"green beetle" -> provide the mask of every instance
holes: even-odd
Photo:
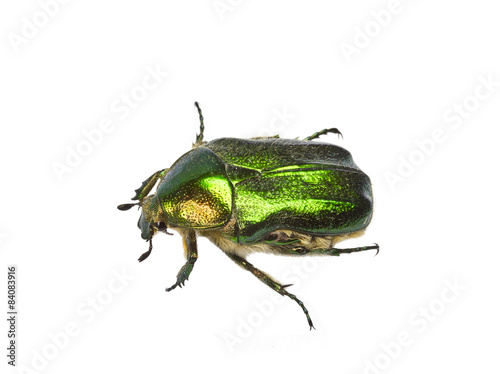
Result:
[[[142,238],[149,242],[149,250],[140,257],[139,261],[146,259],[152,251],[152,237],[159,231],[170,234],[166,229],[174,229],[181,234],[187,261],[177,274],[177,282],[166,290],[182,287],[189,276],[197,259],[197,235],[206,237],[238,264],[280,294],[288,296],[300,305],[307,318],[310,328],[314,327],[306,307],[297,297],[286,290],[289,285],[282,285],[247,261],[245,257],[255,251],[283,255],[333,255],[379,249],[378,245],[344,249],[334,248],[338,242],[363,231],[371,221],[373,206],[370,178],[357,167],[348,151],[335,145],[311,141],[326,133],[342,134],[336,129],[324,129],[302,140],[281,139],[277,137],[244,139],[222,138],[207,142],[203,141],[204,123],[200,106],[195,102],[200,118],[200,130],[192,150],[183,155],[169,168],[158,171],[145,180],[132,199],[139,202],[119,205],[118,209],[127,210],[138,204],[143,210],[138,223]],[[149,194],[159,180],[155,194]]]

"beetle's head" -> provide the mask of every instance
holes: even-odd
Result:
[[[144,240],[149,241],[150,245],[149,251],[143,254],[138,261],[142,261],[148,257],[152,249],[152,237],[159,231],[169,234],[172,234],[167,231],[167,222],[165,221],[163,213],[155,194],[147,196],[137,203],[119,205],[117,209],[124,210],[128,210],[134,206],[138,205],[141,209],[141,215],[138,222],[138,227],[141,231],[141,236]]]
[[[157,231],[161,231],[166,232],[167,227],[167,223],[165,222],[163,213],[155,194],[145,197],[139,204],[142,210],[141,215],[138,222],[138,226],[141,231],[141,236],[143,239],[148,241],[151,240],[154,235]]]

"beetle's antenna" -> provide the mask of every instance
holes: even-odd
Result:
[[[195,102],[195,105],[197,109],[199,115],[200,123],[200,134],[197,134],[196,139],[196,143],[200,143],[203,141],[204,129],[204,121],[201,109],[198,103],[199,102]]]
[[[134,206],[139,205],[139,203],[129,203],[127,204],[122,204],[117,207],[119,210],[124,211],[131,209]]]

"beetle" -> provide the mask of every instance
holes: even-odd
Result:
[[[302,308],[311,330],[314,326],[304,303],[285,289],[291,284],[281,284],[264,272],[253,266],[246,258],[250,253],[261,252],[282,255],[332,255],[373,250],[379,251],[378,245],[342,249],[334,247],[337,243],[349,237],[361,235],[371,221],[373,209],[373,199],[370,179],[354,162],[348,151],[336,145],[312,141],[330,132],[342,136],[337,128],[324,129],[303,139],[282,139],[278,136],[245,139],[221,138],[208,142],[204,141],[204,120],[199,104],[195,102],[200,122],[200,131],[192,148],[168,168],[157,171],[144,181],[132,199],[136,203],[120,204],[117,209],[126,210],[138,205],[142,210],[138,223],[142,238],[149,243],[149,249],[138,260],[143,261],[151,254],[153,236],[158,232],[170,233],[168,229],[176,230],[182,237],[186,261],[178,273],[176,283],[165,290],[170,291],[183,285],[190,275],[197,258],[197,236],[206,237],[236,263],[280,294],[293,300]],[[156,193],[150,194],[157,183]]]

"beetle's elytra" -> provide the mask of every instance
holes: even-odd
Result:
[[[169,233],[167,229],[177,230],[182,237],[187,261],[177,275],[177,282],[166,291],[183,286],[190,274],[197,259],[197,235],[206,237],[238,264],[280,294],[288,296],[300,305],[307,318],[310,328],[314,327],[306,307],[297,297],[286,290],[287,285],[282,285],[247,261],[246,256],[257,251],[281,255],[333,255],[379,249],[378,245],[344,249],[334,248],[338,242],[363,231],[371,221],[373,207],[372,191],[369,177],[357,167],[348,151],[335,145],[312,141],[329,132],[341,135],[337,129],[324,129],[302,140],[281,139],[277,137],[244,139],[222,138],[207,142],[203,141],[204,123],[199,105],[195,102],[200,118],[200,131],[192,150],[183,155],[169,168],[158,171],[145,180],[132,199],[139,202],[117,206],[122,211],[137,205],[143,209],[138,224],[142,238],[149,242],[149,250],[140,257],[139,261],[146,259],[152,251],[152,238],[159,231]],[[159,180],[155,194],[150,193]]]

